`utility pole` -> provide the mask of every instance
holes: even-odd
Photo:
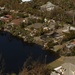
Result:
[[[47,55],[45,55],[45,64],[46,66],[47,59]]]
[[[73,11],[73,24],[74,26],[75,16],[75,11]]]

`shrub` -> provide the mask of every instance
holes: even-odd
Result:
[[[75,31],[71,30],[70,29],[69,33],[64,33],[65,35],[63,39],[63,41],[67,41],[75,38]]]
[[[23,70],[18,74],[20,75],[50,75],[51,71],[51,70],[46,67],[45,64],[41,64],[37,62],[32,62],[30,66],[31,69],[28,68],[24,66]]]

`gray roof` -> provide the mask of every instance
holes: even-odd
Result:
[[[33,24],[28,26],[28,28],[31,28],[32,27],[36,29],[39,28],[43,27],[43,24],[41,23],[35,23]]]
[[[51,7],[55,7],[55,5],[50,2],[47,2],[47,4],[40,6],[43,7],[47,8]]]
[[[50,11],[51,9],[55,9],[53,8],[57,6],[51,3],[52,2],[48,2],[40,7],[42,8],[40,9],[45,9]]]
[[[69,16],[70,17],[71,17],[75,14],[75,10],[71,10],[69,11],[65,11],[65,14]]]
[[[69,57],[64,57],[63,61],[66,63],[70,63],[75,65],[75,56],[71,56]]]

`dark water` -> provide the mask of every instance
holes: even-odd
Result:
[[[50,52],[46,50],[42,50],[42,47],[38,45],[34,44],[29,44],[25,43],[21,40],[11,36],[11,34],[7,32],[0,32],[0,54],[2,55],[1,59],[2,58],[3,61],[4,59],[4,63],[1,64],[1,60],[0,62],[0,66],[4,65],[4,71],[7,72],[16,72],[17,73],[22,67],[25,61],[30,58],[32,60],[37,61],[37,60],[41,63],[48,63],[54,60],[58,57],[57,54],[53,53],[55,52]]]

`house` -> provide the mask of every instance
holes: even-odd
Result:
[[[68,10],[70,11],[65,11],[65,18],[66,16],[68,20],[66,21],[73,24],[74,26],[75,24],[75,10]]]
[[[15,13],[15,14],[19,13],[19,10],[10,9],[9,12],[11,13]]]
[[[28,28],[32,28],[33,26],[34,29],[38,29],[44,26],[43,25],[42,23],[35,23],[29,26],[28,27]]]
[[[41,19],[43,18],[36,16],[29,14],[28,13],[29,17],[27,18],[38,19],[36,20]]]
[[[6,22],[10,22],[8,21],[12,20],[12,16],[10,15],[5,15],[1,17],[0,16],[0,20]]]
[[[5,8],[5,6],[1,7],[0,5],[0,10],[4,10]]]
[[[74,13],[75,15],[75,10],[71,10],[69,11],[65,11],[65,15],[70,16],[68,17],[73,17]]]
[[[72,56],[66,57],[63,56],[59,58],[52,62],[53,63],[48,64],[48,68],[50,65],[50,68],[54,68],[53,69],[51,73],[51,75],[75,75],[75,56]]]
[[[28,18],[28,20],[33,22],[34,23],[42,22],[42,18],[37,16],[31,15],[29,15]]]
[[[20,25],[24,20],[24,18],[18,18],[20,19],[15,19],[10,22],[10,24],[16,25]]]
[[[75,65],[70,63],[65,63],[60,66],[54,69],[54,71],[50,74],[53,75],[75,75]]]
[[[75,27],[72,26],[68,26],[66,29],[62,30],[62,32],[67,33],[69,33],[70,29],[71,30],[75,31]]]
[[[30,2],[32,0],[21,0],[21,1],[20,5],[21,4],[25,2]]]
[[[75,27],[70,27],[70,30],[74,30],[75,32]]]
[[[22,2],[28,2],[32,0],[30,0],[22,0]]]
[[[41,6],[40,9],[43,11],[47,10],[45,11],[50,11],[54,9],[55,8],[56,8],[58,7],[50,2],[45,3],[47,4]]]
[[[12,16],[10,15],[6,15],[3,17],[6,17],[10,19],[12,19]]]
[[[74,47],[75,47],[75,41],[72,42],[66,45],[67,48],[70,49]]]
[[[10,10],[11,13],[14,13],[16,11],[14,10]]]
[[[53,51],[57,52],[58,51],[61,49],[62,49],[62,45],[55,45],[53,48],[55,49]],[[56,42],[58,42],[57,40]]]
[[[43,27],[43,31],[47,31],[52,30],[48,27]]]
[[[35,38],[34,36],[34,41],[36,44],[40,44],[41,46],[44,45],[44,40],[39,37],[41,36],[36,36]]]
[[[48,21],[47,18],[44,18],[44,22],[46,23]]]
[[[1,18],[0,16],[0,20],[4,22],[9,22],[9,19],[3,16]]]

